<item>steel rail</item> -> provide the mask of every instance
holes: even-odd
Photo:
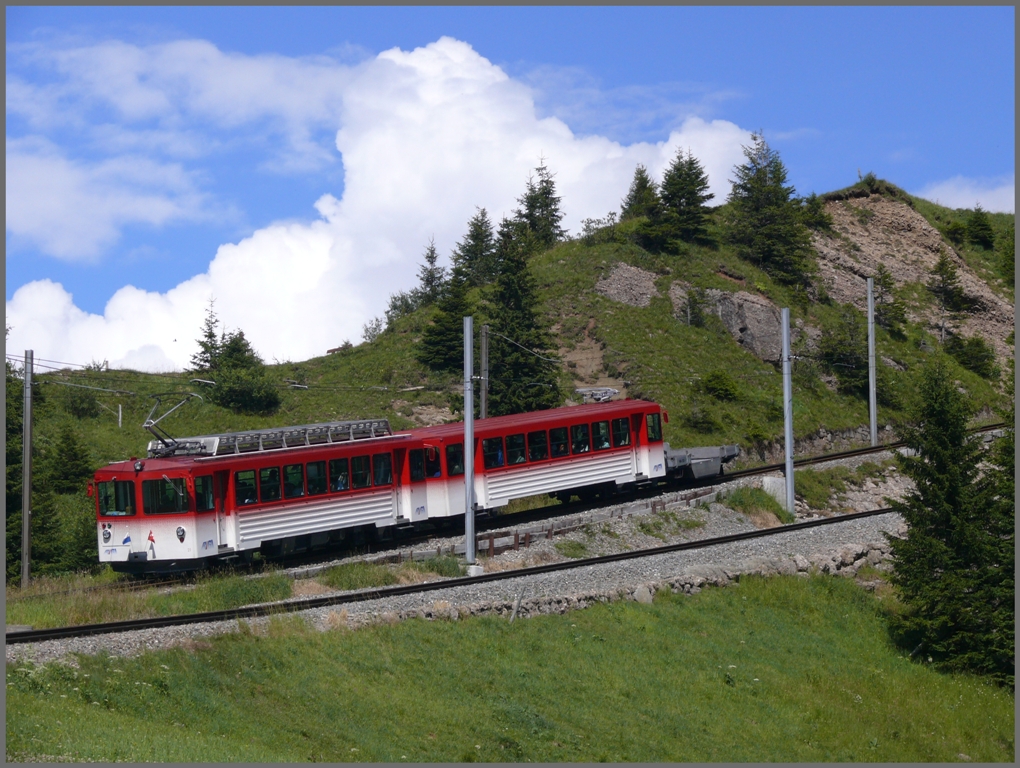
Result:
[[[191,624],[257,618],[319,608],[429,592],[465,586],[532,576],[636,559],[687,550],[700,549],[736,542],[795,532],[821,526],[837,524],[890,513],[890,508],[873,510],[795,523],[775,528],[763,529],[627,552],[481,575],[476,577],[460,577],[421,584],[371,589],[336,595],[295,600],[186,615],[159,617],[37,630],[6,633],[6,644],[18,644]]]

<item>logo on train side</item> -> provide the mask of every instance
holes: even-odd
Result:
[[[421,506],[417,507],[414,514],[417,516],[423,515],[426,513],[426,509],[425,504]]]
[[[202,549],[205,550],[212,548],[214,545],[214,540],[206,540],[208,541],[204,541],[202,545]]]
[[[660,471],[664,468],[662,464],[656,464],[653,471]]]

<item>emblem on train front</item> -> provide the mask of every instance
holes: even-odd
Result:
[[[185,535],[186,533],[184,527],[178,527],[176,530],[176,534],[180,542],[183,543],[185,539]]]

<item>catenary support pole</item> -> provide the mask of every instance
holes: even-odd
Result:
[[[32,482],[32,379],[34,352],[27,349],[25,353],[24,376],[23,435],[23,471],[22,494],[22,536],[21,559],[21,585],[23,589],[28,587],[30,578],[31,540],[31,506]]]
[[[794,514],[794,480],[793,457],[793,436],[792,381],[789,318],[789,308],[783,308],[781,312],[782,332],[782,358],[785,440],[785,465],[786,507],[790,515]]]
[[[873,448],[878,445],[877,432],[876,358],[875,347],[874,306],[874,279],[870,276],[867,280],[868,361],[869,371],[869,404],[870,426],[870,443]]]
[[[463,317],[464,353],[464,465],[465,487],[465,548],[466,562],[470,566],[475,564],[476,552],[473,487],[474,472],[473,463],[473,368],[473,316]]]
[[[480,373],[481,377],[480,390],[480,418],[484,419],[487,418],[487,397],[489,370],[488,369],[488,337],[489,327],[486,323],[481,327],[480,344]]]

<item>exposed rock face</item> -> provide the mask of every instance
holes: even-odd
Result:
[[[944,249],[957,267],[961,288],[976,307],[962,322],[961,331],[964,336],[981,335],[994,346],[997,355],[1001,360],[1010,354],[1005,340],[1014,326],[1013,306],[997,294],[973,272],[927,220],[905,203],[873,195],[869,197],[826,203],[826,211],[833,217],[835,237],[814,233],[813,244],[818,253],[819,276],[831,298],[840,303],[849,303],[866,313],[867,296],[866,279],[876,275],[879,265],[884,265],[898,286],[907,283],[927,284],[940,254]],[[935,326],[941,321],[933,312],[909,314],[912,321],[923,321]]]
[[[609,298],[632,306],[645,307],[649,305],[652,298],[659,295],[655,287],[655,274],[624,263],[617,263],[610,275],[596,284],[595,288],[597,292]]]
[[[705,293],[711,313],[717,315],[737,342],[761,359],[774,362],[780,360],[782,347],[781,313],[779,308],[764,296],[744,291],[730,292],[709,288]],[[687,293],[691,286],[684,282],[674,282],[670,288],[669,294],[673,304],[675,316],[682,320],[686,318]],[[797,321],[791,329],[791,342],[796,345],[802,337],[808,349],[815,350],[820,334],[820,330]]]

